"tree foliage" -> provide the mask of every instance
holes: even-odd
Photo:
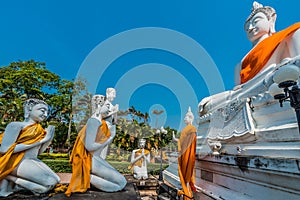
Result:
[[[48,117],[44,125],[52,124],[56,126],[55,136],[53,143],[58,146],[63,146],[66,139],[71,110],[72,110],[72,90],[74,85],[72,81],[62,79],[57,75],[48,70],[44,62],[37,62],[33,60],[23,61],[13,62],[8,66],[4,66],[0,68],[0,104],[1,108],[0,113],[0,126],[1,130],[4,130],[7,124],[12,121],[23,121],[24,119],[23,104],[26,99],[31,98],[36,98],[41,99],[48,103],[50,108]]]
[[[70,114],[70,121],[69,128],[67,136],[67,144],[70,148],[73,145],[80,130],[86,123],[88,119],[92,114],[91,102],[92,98],[92,94],[88,91],[87,86],[87,81],[80,77],[79,77],[75,80],[72,95],[72,110]],[[76,129],[72,130],[73,125],[74,125]]]
[[[140,147],[138,145],[138,140],[142,138],[146,139],[146,148],[150,150],[152,149],[157,150],[166,146],[171,142],[172,138],[172,132],[177,133],[176,130],[166,126],[167,134],[160,134],[156,133],[156,129],[151,127],[148,123],[148,115],[146,112],[145,114],[135,109],[133,105],[126,111],[121,111],[121,117],[118,118],[117,127],[117,133],[114,139],[114,143],[117,147],[126,151],[131,151]]]
[[[76,125],[78,131],[79,130],[86,124],[86,123],[88,119],[92,114],[92,108],[91,104],[92,98],[92,94],[88,91],[87,86],[87,81],[80,77],[74,82],[74,86],[72,94],[72,108],[73,120]]]
[[[4,130],[7,124],[13,121],[24,121],[23,103],[27,98],[36,98],[41,99],[48,103],[50,108],[48,117],[43,125],[47,127],[50,123],[55,126],[55,136],[52,142],[53,148],[63,149],[68,148],[74,143],[78,132],[91,115],[91,102],[92,94],[88,92],[86,81],[80,78],[73,82],[62,78],[54,73],[46,69],[46,64],[42,62],[37,62],[33,60],[13,62],[8,66],[2,66],[0,69],[0,131]],[[117,124],[117,133],[113,142],[115,146],[126,151],[131,151],[138,148],[138,140],[144,137],[147,141],[146,147],[149,149],[159,149],[169,144],[172,139],[172,131],[178,132],[168,127],[164,128],[169,132],[165,135],[156,134],[156,129],[153,129],[148,123],[149,113],[142,113],[131,106],[127,111],[119,111],[119,116]]]

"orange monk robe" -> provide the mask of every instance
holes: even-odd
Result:
[[[2,180],[14,170],[23,158],[26,151],[22,151],[17,153],[13,153],[15,148],[17,144],[25,144],[29,145],[38,142],[44,138],[46,134],[46,132],[42,127],[40,124],[31,124],[22,129],[17,139],[14,144],[11,145],[7,152],[1,155],[0,153],[0,180]],[[1,144],[2,142],[2,138],[4,134],[3,133],[0,137]]]
[[[90,152],[85,148],[84,143],[86,135],[86,124],[80,131],[77,137],[74,145],[72,151],[70,158],[70,162],[72,165],[72,175],[69,186],[68,187],[66,193],[65,191],[66,196],[70,196],[72,194],[70,193],[79,192],[86,192],[90,187],[90,175],[92,163],[92,156]],[[95,142],[102,143],[107,140],[110,136],[110,132],[105,121],[106,120],[102,120],[102,124],[98,129],[98,131],[96,137]]]
[[[183,193],[187,196],[191,197],[192,198],[193,196],[192,191],[196,191],[196,189],[194,185],[195,181],[194,174],[194,170],[196,155],[196,129],[193,125],[189,124],[182,130],[180,138],[178,142],[178,149],[179,153],[178,162],[178,172],[183,191],[179,191],[177,195],[181,195]],[[187,200],[186,196],[184,199]]]
[[[134,165],[135,166],[142,167],[143,161],[144,163],[144,158],[142,158],[140,159],[133,164],[131,164],[128,168],[128,169],[132,169]],[[136,151],[134,157],[135,158],[136,158],[142,154],[142,151],[143,149],[140,149]],[[144,153],[145,156],[149,154],[151,152],[148,150],[144,149]]]
[[[256,74],[258,74],[267,63],[275,50],[280,43],[281,42],[287,37],[298,29],[300,28],[300,23],[297,23],[281,31],[276,33],[257,44],[249,53],[245,58],[242,63],[242,67],[241,69],[240,76],[241,84],[246,82],[253,78]]]

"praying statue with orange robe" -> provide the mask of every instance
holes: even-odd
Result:
[[[150,151],[146,149],[145,148],[146,140],[144,139],[140,139],[139,142],[140,149],[133,150],[131,158],[131,164],[128,169],[132,169],[134,178],[139,179],[148,179],[147,164],[148,163],[150,162]]]
[[[192,125],[193,119],[194,121],[194,116],[189,106],[188,111],[185,116],[184,121],[186,125],[186,126],[181,132],[180,139],[179,137],[178,144],[178,150],[179,154],[178,161],[178,172],[180,180],[182,186],[182,190],[179,190],[178,193],[179,196],[184,195],[189,197],[190,198],[184,197],[184,200],[191,199],[193,196],[193,192],[197,191],[194,185],[195,183],[195,176],[194,171],[196,155],[196,127]]]
[[[65,192],[66,196],[71,196],[72,193],[78,192],[85,193],[92,185],[98,189],[107,192],[115,192],[121,190],[126,186],[127,182],[124,176],[111,166],[101,155],[102,150],[111,143],[116,134],[115,127],[111,123],[109,126],[105,119],[115,115],[118,110],[117,108],[111,104],[111,100],[107,100],[103,95],[94,95],[92,101],[93,114],[88,120],[85,126],[82,128],[77,137],[71,153],[70,162],[72,165],[72,176],[67,191]]]
[[[264,70],[269,66],[273,64],[278,64],[282,61],[287,58],[292,58],[300,55],[300,23],[296,23],[292,25],[285,29],[278,32],[275,31],[276,13],[275,9],[269,6],[264,6],[254,1],[252,11],[245,23],[244,28],[248,38],[252,42],[253,47],[250,51],[242,60],[241,64],[237,65],[235,72],[235,84],[241,84],[245,83]]]
[[[10,122],[5,129],[4,133],[0,135],[0,197],[5,197],[20,190],[28,190],[37,195],[50,191],[53,187],[61,181],[57,174],[50,169],[47,165],[37,158],[40,153],[44,152],[51,142],[54,136],[54,126],[49,126],[45,129],[39,124],[48,117],[48,104],[41,100],[32,98],[25,101],[24,106],[24,121],[20,122]]]

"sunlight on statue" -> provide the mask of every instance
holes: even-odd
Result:
[[[300,149],[299,144],[300,140],[297,119],[293,106],[300,105],[291,103],[298,98],[290,95],[287,99],[285,94],[291,94],[285,89],[278,87],[280,83],[289,82],[299,82],[300,52],[300,23],[296,23],[279,32],[275,32],[276,13],[274,8],[254,2],[252,10],[244,25],[244,29],[249,40],[252,44],[252,49],[242,58],[241,62],[235,70],[235,89],[220,93],[204,98],[199,104],[198,132],[197,161],[197,185],[204,190],[209,190],[213,194],[230,195],[229,199],[241,199],[250,197],[254,199],[299,199],[299,186],[292,187],[282,184],[287,180],[296,182],[299,177],[299,170],[294,171],[293,167],[285,162],[289,160],[298,161]],[[275,91],[274,84],[278,88],[279,94],[283,95],[280,100],[291,100],[282,102],[281,108],[278,99],[274,98]],[[293,73],[283,73],[284,80],[279,82],[278,74],[283,71]],[[264,159],[265,165],[255,163]],[[295,86],[294,95],[298,96],[298,90]],[[272,180],[267,186],[265,180]],[[216,170],[211,170],[213,166],[218,166]],[[225,184],[228,191],[222,190]],[[260,176],[256,176],[259,170]],[[240,185],[248,185],[244,188]],[[286,18],[290,16],[287,12]],[[239,191],[240,195],[234,193]]]
[[[29,99],[25,101],[24,106],[25,120],[22,122],[12,122],[8,124],[3,135],[0,136],[0,183],[0,196],[4,197],[9,195],[22,189],[27,189],[37,195],[40,194],[45,193],[52,189],[56,184],[60,182],[60,178],[44,163],[36,157],[47,148],[52,140],[54,135],[54,126],[49,126],[44,130],[39,123],[47,118],[48,110],[48,106],[44,101],[37,99]]]
[[[200,118],[199,121],[199,133],[207,138],[206,143],[211,149],[214,155],[224,152],[232,154],[238,153],[243,154],[247,151],[237,151],[236,148],[227,148],[225,144],[242,143],[244,144],[255,141],[284,141],[283,133],[269,138],[268,133],[272,133],[273,130],[282,130],[288,128],[287,124],[291,125],[295,123],[295,117],[293,109],[289,105],[279,108],[278,103],[270,93],[268,88],[274,83],[273,79],[274,75],[278,69],[283,68],[288,64],[292,64],[299,67],[300,61],[300,23],[296,23],[281,31],[275,32],[276,12],[274,8],[254,2],[251,13],[245,22],[244,27],[247,37],[253,46],[252,48],[235,68],[235,83],[236,85],[234,89],[210,96],[202,99],[198,106]],[[296,140],[294,133],[290,132],[290,140]],[[203,152],[207,152],[207,148],[202,145]]]
[[[72,164],[72,175],[70,183],[65,194],[68,196],[75,192],[85,192],[89,189],[91,185],[105,192],[115,192],[121,190],[125,187],[127,182],[124,176],[115,169],[101,156],[101,152],[112,142],[116,134],[114,122],[118,110],[118,106],[113,106],[111,103],[115,96],[115,90],[114,92],[113,98],[104,98],[103,96],[95,95],[92,100],[92,107],[94,108],[92,116],[88,119],[87,123],[80,131],[75,142],[70,159],[70,163]]]
[[[269,66],[273,64],[281,63],[283,59],[290,58],[300,55],[300,23],[297,23],[281,31],[276,33],[275,28],[276,17],[276,13],[275,9],[269,6],[264,6],[254,1],[252,11],[250,15],[245,22],[244,27],[247,37],[251,42],[253,46],[252,50],[244,57],[241,64],[237,66],[236,71],[236,84],[243,83],[248,81],[261,72]]]
[[[116,90],[113,88],[107,88],[106,91],[106,99],[103,105],[109,106],[111,111],[107,114],[103,114],[103,119],[105,120],[109,130],[115,135],[116,130],[116,126],[115,124],[117,120],[117,113],[119,109],[119,105],[118,104],[114,105],[112,103],[116,97]],[[101,156],[104,160],[105,159],[107,155],[107,151],[109,144],[107,144],[105,148],[104,147],[101,152]],[[101,95],[100,95],[100,96],[104,97]]]
[[[133,174],[134,178],[139,179],[148,179],[147,164],[148,163],[150,162],[150,151],[146,149],[145,148],[146,140],[144,139],[140,139],[139,142],[139,149],[133,150],[131,158],[131,164],[130,169],[133,169]]]
[[[181,131],[181,133],[180,137],[178,141],[178,150],[179,154],[178,161],[178,173],[182,187],[182,190],[178,190],[178,194],[180,197],[183,193],[184,194],[190,198],[184,197],[184,200],[186,200],[192,198],[193,196],[193,190],[195,193],[196,189],[194,185],[195,183],[195,177],[194,170],[196,155],[196,131],[197,133],[196,127],[192,125],[194,118],[194,116],[192,112],[191,113],[191,108],[189,107],[184,119],[185,124],[186,124],[185,128]]]

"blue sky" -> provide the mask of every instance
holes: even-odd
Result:
[[[1,26],[0,49],[0,66],[5,66],[14,61],[32,59],[46,63],[47,68],[65,79],[73,80],[80,75],[89,80],[89,88],[92,93],[105,94],[106,87],[117,87],[117,97],[114,103],[119,103],[121,110],[133,105],[139,110],[150,113],[152,124],[159,126],[170,126],[177,129],[181,129],[184,115],[190,105],[197,119],[197,105],[202,98],[221,91],[231,89],[234,85],[233,71],[235,66],[251,47],[243,30],[243,24],[250,12],[253,1],[247,0],[240,1],[234,0],[223,1],[219,0],[191,0],[187,1],[171,0],[147,0],[110,1],[92,0],[88,1],[50,0],[13,0],[0,2],[0,22]],[[261,0],[260,4],[273,6],[277,12],[276,30],[278,31],[300,20],[299,8],[300,4],[298,0],[281,0],[273,1]],[[151,113],[155,109],[165,111],[158,118],[158,123],[154,124],[156,118]]]

